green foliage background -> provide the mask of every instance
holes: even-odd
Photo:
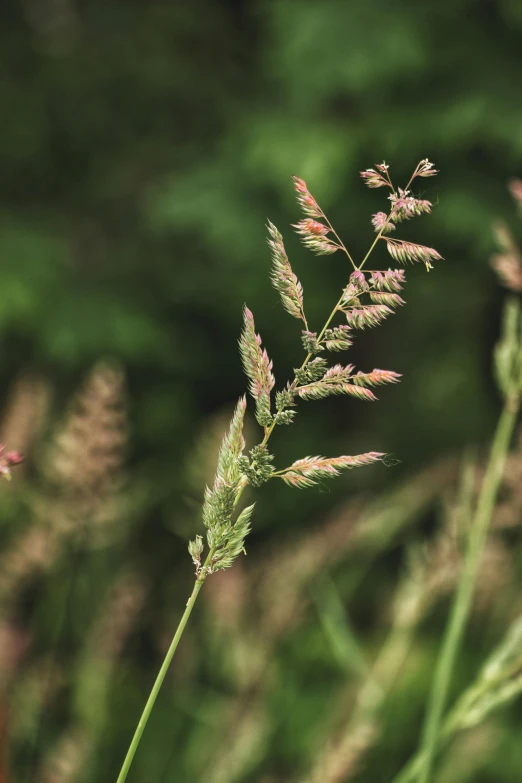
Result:
[[[333,1],[173,2],[29,0],[6,3],[0,33],[0,172],[0,323],[2,390],[23,370],[38,370],[53,382],[55,415],[99,357],[118,358],[127,368],[132,428],[131,469],[140,488],[140,512],[123,550],[111,554],[113,564],[132,559],[151,578],[154,599],[113,692],[97,780],[111,781],[159,660],[156,624],[173,625],[189,588],[192,574],[184,543],[197,524],[198,490],[186,480],[189,456],[209,414],[230,408],[245,387],[236,346],[244,301],[250,305],[282,386],[300,358],[298,329],[281,309],[270,283],[264,221],[268,217],[282,230],[294,269],[303,283],[310,321],[320,328],[347,277],[346,263],[336,255],[317,258],[303,251],[288,225],[298,217],[290,175],[303,177],[354,255],[361,258],[372,239],[370,215],[384,206],[382,192],[365,190],[357,172],[385,158],[398,180],[406,180],[417,161],[428,155],[442,174],[426,181],[425,197],[438,204],[432,216],[405,225],[401,235],[437,248],[445,258],[428,276],[422,267],[408,269],[407,306],[389,324],[363,335],[352,352],[359,368],[385,367],[405,374],[402,385],[383,390],[377,405],[342,399],[303,406],[296,424],[273,437],[278,466],[309,453],[337,454],[376,450],[397,454],[399,466],[358,471],[323,492],[298,492],[271,486],[259,494],[249,558],[316,526],[329,508],[362,489],[371,497],[437,456],[487,442],[500,406],[489,366],[503,296],[487,263],[494,248],[491,225],[499,216],[512,223],[515,213],[505,182],[522,171],[522,104],[520,94],[522,7],[516,0]],[[195,618],[172,680],[149,728],[130,781],[201,781],[200,759],[233,684],[227,674],[226,640],[212,630],[210,608]],[[284,715],[264,755],[239,779],[247,781],[288,779],[304,763],[318,711],[325,711],[339,678],[314,616],[281,650],[280,681],[270,694],[272,713]],[[412,748],[427,684],[421,678],[402,691],[402,717],[372,756],[363,780],[386,781],[382,760],[394,770]],[[426,630],[426,673],[442,628],[443,614]],[[370,584],[352,608],[359,619],[376,613]],[[498,783],[520,779],[508,753],[495,772]],[[384,583],[401,558],[396,551],[373,578]],[[65,720],[59,709],[48,726],[49,742]],[[408,711],[408,687],[418,700],[415,715]],[[385,268],[390,264],[383,250],[374,263]],[[88,617],[90,598],[82,597],[79,605]]]

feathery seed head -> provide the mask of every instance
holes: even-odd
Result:
[[[247,405],[245,396],[241,396],[237,404],[230,425],[229,430],[223,438],[219,453],[216,474],[216,482],[221,482],[227,485],[233,485],[238,481],[239,475],[237,465],[237,459],[241,454],[245,444],[243,433],[243,424]]]
[[[359,174],[369,188],[391,187],[390,182],[384,174],[387,174],[387,166],[385,169],[382,164],[375,167],[380,170],[378,171],[372,168],[367,169]]]
[[[309,191],[305,181],[297,176],[293,176],[294,185],[297,195],[298,202],[305,214],[313,218],[320,218],[324,216],[321,209],[316,201]]]
[[[345,394],[364,400],[373,401],[377,399],[371,391],[360,384],[354,384],[353,365],[343,366],[339,364],[328,369],[319,380],[313,381],[301,386],[296,389],[298,395],[303,399],[308,400],[321,399],[329,396]]]
[[[241,457],[240,466],[242,471],[247,478],[250,484],[254,487],[258,487],[267,482],[272,476],[274,472],[273,462],[274,457],[268,450],[267,445],[259,444],[251,449],[249,453],[249,458],[245,457]],[[285,413],[294,413],[288,411]]]
[[[390,383],[394,384],[400,382],[401,374],[391,371],[378,369],[374,369],[371,373],[366,373],[358,372],[352,379],[354,384],[365,386],[367,385],[372,386],[382,385]]]
[[[437,175],[439,173],[438,170],[434,169],[434,164],[432,163],[426,158],[421,161],[417,166],[412,179],[416,177],[429,177]]]
[[[344,289],[341,303],[343,306],[352,305],[359,305],[360,303],[359,296],[361,292],[359,288],[356,284],[350,282]]]
[[[196,567],[196,573],[198,576],[200,571],[201,565],[201,558],[203,551],[204,547],[203,540],[201,536],[197,535],[194,541],[190,541],[188,546],[188,550],[190,555],[193,562]]]
[[[429,201],[421,199],[417,199],[410,195],[410,191],[399,188],[398,194],[393,193],[388,197],[392,204],[392,219],[395,223],[425,214],[429,214],[433,205]]]
[[[400,269],[389,269],[383,272],[379,271],[371,272],[371,281],[375,290],[380,291],[386,291],[394,293],[401,291],[404,284],[406,282],[404,270]]]
[[[284,410],[276,413],[274,420],[276,424],[281,425],[288,425],[292,423],[296,415],[296,411],[290,410]]]
[[[384,233],[389,233],[395,229],[395,225],[390,221],[387,214],[381,211],[374,214],[372,217],[371,221],[374,228],[377,233],[381,231]]]
[[[271,411],[271,392],[275,384],[271,362],[255,329],[254,316],[245,305],[239,348],[250,391],[256,402],[256,419],[265,429],[263,440],[244,457],[242,427],[246,403],[243,397],[237,406],[228,435],[223,439],[214,486],[206,489],[203,516],[210,553],[204,569],[206,573],[228,567],[243,549],[245,537],[249,531],[252,506],[241,512],[234,522],[235,508],[247,483],[257,487],[274,477],[279,477],[292,486],[310,486],[325,478],[338,475],[341,470],[361,466],[383,460],[384,454],[375,452],[329,459],[321,457],[306,457],[282,471],[275,471],[272,456],[266,444],[276,424],[290,424],[295,416],[295,398],[311,400],[342,394],[369,401],[377,399],[370,387],[398,383],[401,375],[392,371],[375,369],[368,373],[356,371],[353,364],[329,367],[326,360],[316,355],[324,350],[337,351],[348,349],[352,343],[352,330],[376,326],[405,303],[399,294],[405,282],[404,270],[370,271],[366,274],[358,268],[302,178],[293,177],[299,203],[306,217],[293,225],[305,246],[318,254],[329,254],[342,249],[354,267],[342,296],[319,335],[309,329],[304,313],[302,287],[291,268],[280,232],[269,220],[267,225],[272,259],[271,279],[288,313],[303,321],[302,340],[307,355],[301,367],[295,370],[294,380],[275,395],[275,415]],[[406,188],[396,190],[392,183],[386,162],[360,173],[363,180],[369,188],[389,187],[391,191],[391,212],[377,212],[372,217],[372,225],[394,259],[402,263],[409,261],[423,262],[429,270],[432,261],[442,258],[433,248],[383,236],[396,229],[396,223],[431,211],[432,203],[412,196],[408,188],[415,177],[429,177],[438,173],[426,158],[418,164]],[[203,548],[202,538],[198,536],[188,547],[199,574]],[[331,326],[334,315],[339,312],[345,313],[347,325]],[[361,267],[373,248],[374,242]]]
[[[253,504],[244,509],[239,515],[234,524],[224,527],[209,546],[214,549],[209,571],[210,573],[230,567],[241,552],[245,552],[244,546],[246,537],[250,531],[250,521],[254,506]]]
[[[279,475],[289,486],[300,488],[312,486],[322,479],[338,476],[342,470],[355,468],[381,461],[387,455],[376,452],[369,452],[355,456],[343,456],[335,458],[326,458],[319,456],[309,457],[296,461]]]
[[[267,226],[271,238],[267,241],[272,252],[272,257],[273,265],[271,275],[271,280],[275,289],[279,292],[283,306],[292,316],[302,320],[306,324],[306,319],[304,313],[302,286],[293,272],[285,250],[282,236],[276,227],[269,220]]]
[[[249,391],[257,402],[256,413],[259,423],[263,426],[269,426],[268,418],[270,414],[270,393],[275,383],[275,379],[272,373],[272,364],[266,351],[261,349],[261,337],[255,331],[255,325],[252,312],[245,305],[244,310],[244,324],[239,343],[240,352],[245,373],[250,380]]]
[[[386,305],[379,305],[369,305],[358,308],[354,307],[350,309],[344,310],[349,326],[356,329],[364,329],[368,327],[374,327],[378,325],[387,317],[393,313],[392,309]]]
[[[296,382],[300,385],[315,381],[322,377],[327,367],[327,361],[321,357],[317,357],[309,362],[305,368],[294,369]]]
[[[431,260],[441,260],[442,257],[435,249],[425,246],[408,242],[403,240],[392,239],[386,237],[385,239],[389,254],[397,261],[401,263],[414,262],[420,262],[424,263],[428,271],[432,268]]]
[[[355,271],[351,273],[349,280],[351,285],[360,293],[364,292],[368,290],[368,284],[365,277],[364,273],[359,270],[355,270]]]
[[[395,307],[404,305],[405,301],[396,293],[377,292],[370,292],[370,298],[373,303],[379,304],[383,304],[391,307]]]
[[[303,330],[301,334],[302,334],[302,341],[304,349],[309,353],[316,354],[324,350],[322,346],[318,343],[317,333]]]
[[[339,249],[339,245],[327,238],[327,234],[331,232],[331,229],[319,222],[310,218],[308,218],[292,225],[300,236],[303,245],[318,255],[332,254]]]
[[[324,344],[328,351],[336,352],[349,349],[352,345],[351,332],[350,327],[344,324],[337,327],[326,329],[324,335]]]
[[[278,412],[283,411],[286,407],[290,407],[295,405],[294,400],[294,392],[289,388],[283,390],[276,393],[276,409]]]

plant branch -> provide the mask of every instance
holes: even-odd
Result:
[[[322,212],[323,217],[338,242],[340,247],[345,253],[349,259],[355,269],[357,269],[356,265],[351,255],[347,249],[324,212]]]
[[[126,779],[136,751],[169,667],[197,598],[209,572],[209,567],[215,550],[210,550],[200,574],[195,582],[194,587],[164,660],[155,681],[142,713],[116,783],[123,783]]]

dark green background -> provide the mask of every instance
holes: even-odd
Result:
[[[234,2],[144,2],[29,0],[4,5],[0,29],[0,330],[3,392],[20,370],[37,369],[54,383],[56,416],[97,358],[118,358],[127,369],[132,430],[130,467],[148,491],[143,512],[118,559],[137,559],[155,584],[158,611],[182,607],[192,577],[184,541],[195,533],[197,492],[187,488],[185,463],[207,416],[223,408],[228,412],[245,386],[236,345],[244,301],[253,311],[281,387],[301,360],[298,323],[284,313],[269,282],[270,256],[264,239],[266,217],[282,230],[293,267],[303,284],[309,320],[320,329],[347,278],[348,266],[340,255],[316,257],[301,248],[289,225],[299,219],[290,175],[303,177],[355,257],[361,258],[372,240],[370,214],[387,207],[383,190],[366,190],[357,172],[385,159],[398,183],[406,181],[418,160],[428,156],[441,172],[438,178],[421,180],[423,196],[436,204],[433,215],[402,225],[398,234],[437,248],[444,258],[428,276],[421,264],[407,269],[406,307],[384,326],[361,335],[351,354],[359,369],[386,368],[405,374],[401,385],[382,390],[375,406],[344,398],[304,405],[295,426],[278,430],[272,441],[279,467],[306,454],[348,454],[371,450],[393,452],[401,464],[364,470],[337,481],[329,493],[268,486],[259,494],[249,555],[316,524],[320,513],[362,488],[373,495],[440,455],[488,442],[500,405],[489,369],[503,295],[487,263],[494,248],[491,224],[501,216],[517,229],[516,212],[506,189],[507,179],[522,172],[521,5],[517,0],[409,0]],[[176,712],[176,726],[146,743],[132,780],[199,781],[196,764],[182,755],[190,729]],[[101,782],[111,780],[159,658],[145,630],[135,652],[140,690],[126,702],[116,693]],[[285,774],[303,753],[298,722],[277,738],[264,768]],[[218,688],[212,662],[206,661],[193,694]],[[285,651],[287,676],[300,678],[300,646]],[[180,749],[178,773],[162,774],[173,744]],[[391,262],[381,247],[370,265],[387,268]],[[166,699],[158,714],[167,723],[174,708]],[[315,706],[303,695],[302,714],[314,713]],[[243,780],[260,780],[256,770]]]

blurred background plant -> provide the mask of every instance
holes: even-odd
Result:
[[[2,420],[0,441],[27,458],[0,487],[1,775],[7,782],[113,780],[184,601],[192,572],[185,545],[198,529],[203,486],[212,479],[217,446],[244,380],[235,348],[244,300],[253,308],[273,363],[290,371],[296,343],[268,279],[265,215],[283,231],[294,270],[303,283],[314,322],[324,318],[348,271],[333,258],[313,259],[285,227],[296,218],[290,175],[303,176],[338,230],[359,255],[366,248],[375,195],[360,186],[356,172],[374,162],[392,159],[400,180],[413,161],[429,156],[443,173],[419,195],[439,204],[431,219],[411,225],[412,238],[436,247],[447,260],[429,275],[409,275],[408,306],[375,337],[370,331],[353,347],[354,359],[396,356],[393,368],[404,375],[400,389],[388,388],[386,407],[334,399],[306,408],[304,423],[276,445],[287,465],[314,446],[322,453],[394,452],[402,462],[387,470],[357,472],[306,496],[272,485],[257,514],[247,558],[229,574],[219,574],[194,617],[128,780],[281,782],[316,775],[327,748],[337,780],[389,781],[417,749],[419,730],[463,544],[455,521],[469,485],[479,484],[488,443],[502,404],[490,370],[503,296],[487,260],[492,253],[514,256],[522,232],[505,183],[522,171],[522,106],[518,98],[522,14],[515,0],[339,3],[292,0],[184,4],[22,0],[5,4],[1,29],[0,226]],[[520,612],[520,447],[508,459],[470,623],[451,687],[450,711],[458,696],[479,685],[482,668]],[[518,783],[522,764],[520,710],[514,702],[464,724],[435,768],[441,782]],[[360,733],[351,737],[353,715],[360,716]],[[474,459],[461,460],[467,446],[476,446]]]

